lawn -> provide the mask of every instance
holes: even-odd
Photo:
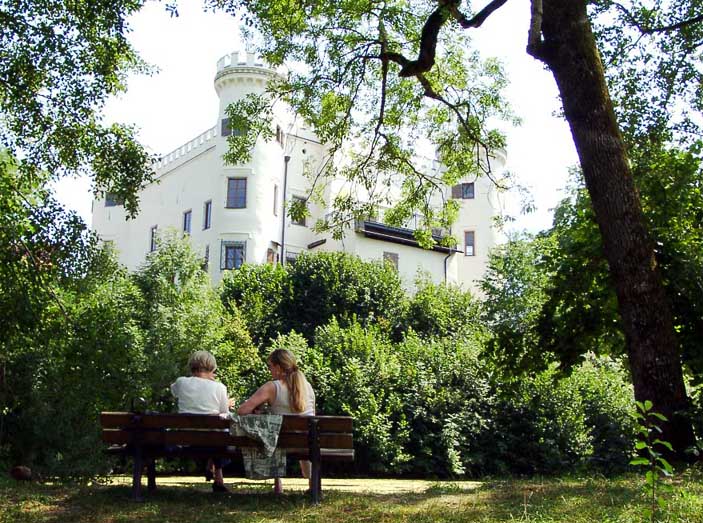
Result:
[[[225,522],[279,522],[302,521],[311,523],[372,522],[486,522],[519,521],[542,522],[645,522],[642,515],[641,480],[634,475],[613,479],[597,478],[505,479],[501,480],[440,482],[411,480],[325,479],[322,505],[312,507],[304,493],[305,485],[302,480],[286,480],[287,493],[281,497],[270,493],[270,482],[254,482],[229,478],[230,494],[212,494],[202,479],[189,477],[159,479],[159,490],[142,503],[129,502],[128,478],[115,478],[107,484],[78,485],[43,483],[17,483],[9,479],[0,479],[0,522],[105,523],[151,522],[156,523]],[[703,473],[688,472],[677,477],[674,493],[668,496],[668,509],[662,521],[703,523]]]

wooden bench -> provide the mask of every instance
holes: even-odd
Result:
[[[147,467],[148,491],[156,490],[155,459],[166,457],[189,457],[194,458],[233,457],[241,454],[234,448],[258,447],[259,443],[247,436],[232,436],[225,429],[229,429],[230,421],[213,415],[143,413],[125,412],[102,412],[100,417],[102,429],[102,440],[110,445],[108,453],[128,456],[133,459],[132,499],[142,501],[142,489],[141,482],[144,466]],[[279,436],[277,448],[286,450],[288,456],[311,461],[311,501],[318,504],[321,496],[321,461],[326,460],[354,461],[352,430],[352,418],[345,416],[307,416],[285,415]],[[196,447],[208,447],[203,450]]]

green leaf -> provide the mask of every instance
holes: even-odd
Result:
[[[650,412],[649,415],[655,417],[660,420],[666,422],[668,421],[668,418],[665,416],[657,412]]]
[[[647,467],[650,463],[649,460],[643,457],[637,457],[629,462],[630,465],[647,465]]]
[[[672,444],[667,441],[663,441],[659,439],[655,439],[653,442],[653,446],[654,444],[658,444],[661,445],[667,448],[668,450],[673,452],[673,448]]]
[[[673,468],[671,465],[665,458],[660,457],[656,460],[663,466],[663,470],[669,475],[673,474]]]

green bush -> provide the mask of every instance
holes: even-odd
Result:
[[[95,286],[87,285],[79,294],[61,294],[61,306],[56,302],[48,304],[46,316],[37,323],[33,337],[25,339],[24,351],[11,361],[7,369],[8,384],[15,396],[15,402],[8,418],[7,435],[11,448],[13,462],[27,464],[44,474],[75,477],[91,475],[106,470],[110,463],[105,458],[99,438],[98,414],[102,410],[124,410],[132,398],[141,395],[147,383],[146,362],[143,353],[143,338],[132,303],[139,300],[139,292],[122,271],[102,274]]]
[[[489,452],[486,461],[490,472],[511,472],[523,474],[548,473],[572,469],[593,453],[583,412],[583,405],[577,389],[567,380],[557,380],[554,371],[550,369],[530,378],[525,378],[502,390],[495,414],[494,425],[490,434],[485,434],[481,445]]]
[[[458,336],[462,334],[475,335],[482,334],[484,329],[481,314],[480,302],[472,296],[470,292],[464,291],[457,286],[442,284],[434,284],[427,276],[420,276],[416,282],[416,292],[409,300],[403,323],[403,331],[407,332],[411,330],[423,337],[430,338],[441,338]]]
[[[284,332],[294,330],[312,341],[318,327],[326,325],[334,316],[341,325],[348,325],[357,321],[365,325],[376,325],[390,331],[400,329],[400,321],[404,314],[406,299],[398,273],[388,264],[362,261],[359,257],[339,252],[300,256],[294,265],[288,267],[290,291],[282,300],[281,305]]]
[[[482,454],[477,442],[482,434],[487,433],[492,428],[496,393],[490,382],[490,372],[480,354],[481,346],[472,339],[459,339],[423,340],[412,333],[394,349],[401,364],[401,398],[403,413],[409,424],[409,440],[406,447],[407,453],[413,457],[407,467],[408,471],[416,475],[448,477],[473,472],[482,466]]]
[[[598,357],[588,353],[584,362],[574,370],[568,379],[578,390],[584,409],[584,417],[593,448],[592,455],[588,458],[590,467],[608,473],[620,472],[627,469],[633,442],[636,432],[636,423],[630,414],[634,409],[634,393],[626,370],[621,362],[607,357]]]
[[[227,308],[237,307],[246,323],[254,343],[258,346],[262,346],[274,339],[282,332],[284,311],[281,306],[282,299],[290,292],[288,272],[281,265],[265,264],[259,265],[245,264],[238,270],[226,272],[221,283],[221,295],[223,302]]]
[[[354,427],[357,455],[356,463],[371,472],[398,472],[410,458],[403,449],[409,435],[407,423],[403,415],[399,379],[401,366],[384,334],[375,328],[366,328],[357,323],[342,328],[334,317],[329,324],[316,329],[314,346],[307,351],[304,359],[310,380],[316,391],[318,409],[321,413],[350,415],[354,417]]]

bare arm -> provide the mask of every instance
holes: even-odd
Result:
[[[276,397],[276,392],[274,383],[270,381],[263,385],[237,409],[237,414],[242,415],[250,414],[259,406],[267,402],[271,405]]]

